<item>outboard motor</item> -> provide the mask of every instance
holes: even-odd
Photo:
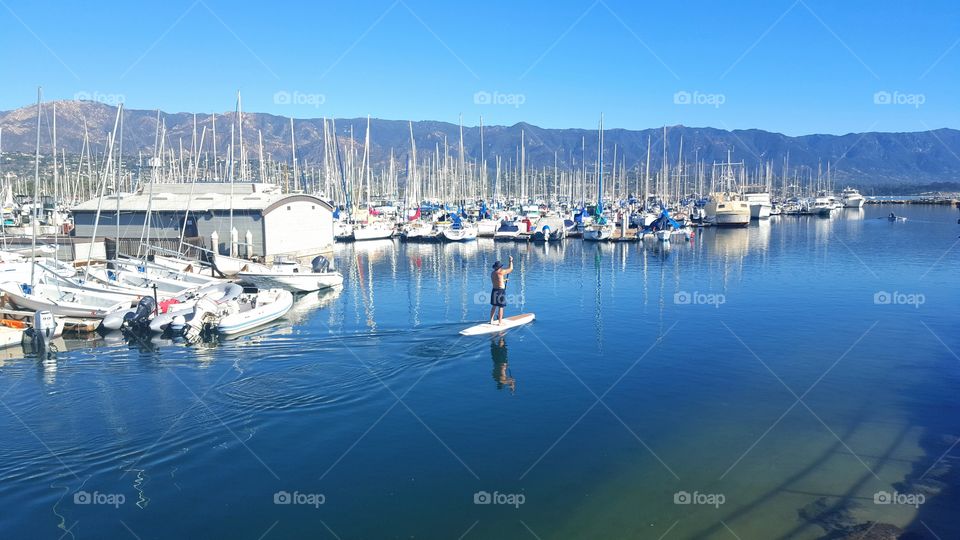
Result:
[[[203,339],[206,327],[216,323],[219,318],[219,305],[213,300],[207,297],[202,297],[197,301],[191,318],[182,322],[177,321],[173,324],[182,324],[182,333],[185,340],[190,343],[195,343]]]
[[[312,269],[313,273],[325,273],[329,271],[330,266],[330,262],[325,257],[321,256],[317,256],[311,261]]]
[[[29,328],[24,331],[22,340],[24,344],[39,352],[48,350],[50,343],[56,336],[57,324],[51,312],[43,310],[37,310],[34,315],[33,327]]]
[[[122,329],[137,332],[147,329],[152,318],[157,311],[157,301],[151,296],[146,296],[141,298],[133,312],[125,313]]]

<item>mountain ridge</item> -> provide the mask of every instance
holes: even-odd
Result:
[[[918,132],[853,132],[842,135],[814,134],[791,136],[755,128],[727,130],[714,127],[666,126],[667,161],[676,165],[682,137],[684,162],[690,172],[696,159],[709,163],[725,161],[731,148],[734,161],[744,161],[749,171],[756,171],[770,161],[778,178],[788,157],[790,176],[814,177],[830,165],[834,183],[855,183],[859,185],[915,184],[960,181],[960,131],[947,127]],[[499,155],[502,167],[516,167],[522,135],[525,145],[525,163],[529,169],[553,168],[555,161],[564,170],[584,168],[590,171],[597,158],[597,130],[574,128],[544,128],[522,121],[509,126],[497,125],[483,127],[483,155],[491,172]],[[59,101],[44,104],[41,128],[41,153],[50,154],[53,107],[56,103],[58,150],[77,155],[82,148],[85,124],[94,150],[102,152],[116,115],[116,106],[93,101]],[[663,127],[640,129],[613,128],[604,130],[604,165],[609,171],[615,151],[618,165],[633,173],[643,170],[649,138],[651,145],[650,171],[661,170],[663,151]],[[244,144],[248,159],[256,160],[259,154],[259,138],[262,134],[264,151],[274,160],[290,161],[290,118],[269,113],[243,112]],[[375,168],[385,167],[392,148],[402,171],[410,151],[409,121],[371,118],[371,162]],[[445,154],[459,160],[459,125],[447,122],[424,120],[412,122],[419,162]],[[36,142],[36,105],[0,112],[3,153],[33,153]],[[157,110],[123,109],[123,151],[128,160],[138,152],[152,156],[157,129]],[[318,118],[294,119],[298,162],[307,167],[323,164],[323,120]],[[159,112],[167,131],[166,149],[180,153],[180,143],[190,153],[195,114],[190,112]],[[196,113],[197,137],[206,126],[204,151],[211,151],[212,114],[217,114],[217,154],[221,159],[226,156],[236,113]],[[352,127],[355,148],[361,155],[367,118],[335,118],[340,147],[346,152]],[[478,163],[481,154],[479,126],[463,126],[465,159]]]

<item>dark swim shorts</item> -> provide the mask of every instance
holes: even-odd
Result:
[[[506,293],[504,288],[494,288],[491,293],[491,305],[495,307],[506,307]]]

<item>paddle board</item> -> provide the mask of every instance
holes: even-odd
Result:
[[[470,327],[461,331],[460,335],[468,336],[488,334],[496,333],[527,324],[531,322],[535,319],[535,314],[531,313],[526,313],[504,318],[502,324],[496,324],[484,323]]]

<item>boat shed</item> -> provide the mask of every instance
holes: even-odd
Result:
[[[75,227],[72,234],[77,237],[93,237],[99,207],[99,222],[96,233],[98,237],[139,241],[143,238],[165,241],[177,241],[183,235],[188,238],[201,237],[208,248],[218,250],[222,254],[231,254],[231,227],[236,230],[236,255],[247,257],[257,256],[268,258],[278,255],[302,257],[333,251],[333,206],[316,196],[300,193],[283,193],[273,184],[249,183],[196,182],[171,184],[167,183],[145,184],[137,193],[106,194],[101,200],[95,199],[79,204],[72,209]],[[215,231],[218,238],[217,246],[211,246]],[[149,235],[144,233],[149,220]],[[248,232],[252,242],[247,244]]]

